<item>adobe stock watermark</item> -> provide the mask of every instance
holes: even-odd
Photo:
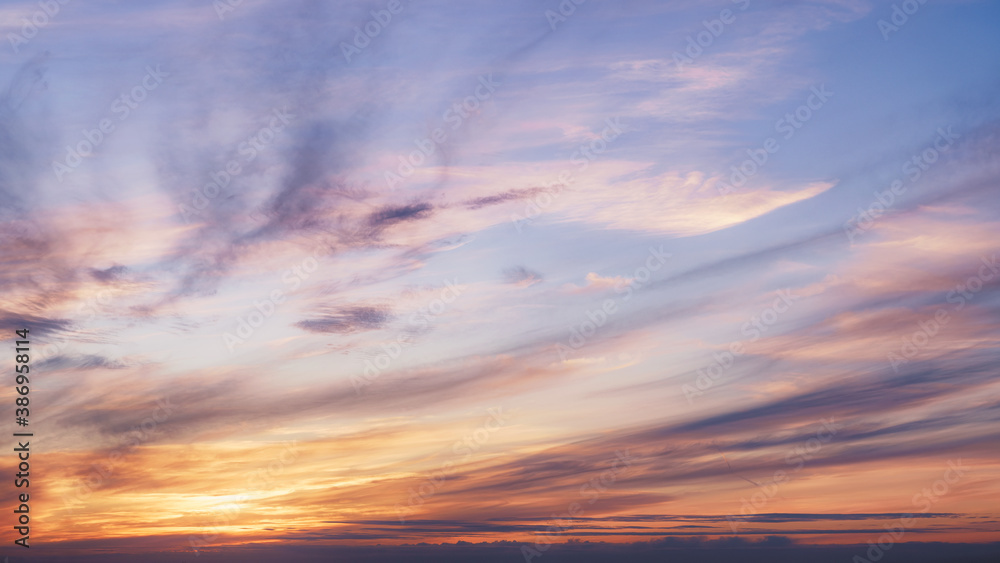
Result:
[[[698,369],[693,385],[684,383],[681,388],[689,405],[693,404],[694,397],[701,396],[708,390],[720,384],[722,377],[735,363],[735,359],[746,353],[746,344],[755,342],[761,338],[762,334],[777,322],[781,314],[787,312],[801,296],[794,296],[788,288],[777,292],[777,296],[772,306],[765,309],[758,315],[754,316],[741,327],[741,333],[749,339],[745,341],[734,341],[721,353],[715,351],[712,355],[714,362],[705,367]]]
[[[583,5],[588,0],[561,0],[557,7],[558,12],[550,9],[545,10],[543,14],[549,25],[551,31],[555,31],[558,24],[565,23],[570,17],[576,13],[577,7]]]
[[[437,151],[437,146],[443,144],[449,136],[443,127],[436,127],[429,136],[422,139],[414,139],[414,143],[417,148],[405,156],[399,155],[398,159],[399,163],[395,171],[386,169],[382,175],[389,190],[395,190],[397,186],[403,183],[403,179],[412,176],[419,167]],[[452,131],[458,130],[462,125],[480,109],[481,105],[492,98],[500,82],[494,82],[492,72],[478,77],[478,83],[472,94],[453,104],[442,113],[442,120],[451,125]]]
[[[85,321],[93,321],[100,314],[106,314],[111,310],[114,294],[110,289],[104,288],[97,292],[95,296],[86,298],[75,310],[79,314],[86,314]],[[69,343],[69,339],[64,337],[54,342],[50,342],[39,348],[39,350],[36,354],[36,361],[40,362],[49,360],[56,357],[64,351]]]
[[[466,434],[452,445],[452,452],[457,456],[462,456],[459,461],[449,460],[443,463],[439,469],[428,474],[425,480],[416,488],[410,487],[406,507],[398,502],[394,508],[400,523],[405,523],[406,518],[433,496],[456,470],[456,465],[465,462],[481,449],[490,439],[492,435],[503,427],[513,415],[509,413],[504,413],[502,407],[487,409],[488,417],[482,425],[472,432]]]
[[[911,336],[902,338],[902,343],[898,351],[890,352],[887,356],[887,360],[895,372],[899,374],[899,367],[915,358],[930,342],[950,320],[950,314],[943,305],[936,310],[932,317],[918,321],[918,328]],[[959,311],[980,292],[987,283],[995,279],[1000,271],[995,253],[988,261],[986,257],[981,258],[981,264],[976,275],[969,276],[966,280],[957,284],[954,289],[946,294],[946,302],[954,305],[954,310]]]
[[[617,299],[605,299],[600,307],[589,310],[585,313],[587,319],[578,325],[571,327],[570,334],[566,344],[560,342],[556,346],[556,351],[562,361],[566,361],[570,355],[582,348],[609,320],[613,316],[619,311],[619,307]],[[620,298],[622,302],[628,301],[634,291],[652,280],[652,274],[660,270],[672,254],[664,252],[662,244],[659,248],[649,247],[649,254],[646,259],[644,265],[637,267],[628,281],[618,284],[615,288],[616,293],[624,296]]]
[[[761,147],[745,149],[748,158],[738,165],[731,166],[731,172],[728,184],[724,181],[719,182],[717,188],[721,195],[726,195],[745,185],[747,181],[758,173],[768,161],[770,156],[778,152],[782,146],[773,136],[763,140]],[[802,126],[812,118],[814,114],[824,107],[834,93],[827,90],[825,84],[818,87],[813,86],[804,103],[799,106],[792,112],[787,113],[776,121],[774,128],[777,133],[782,133],[785,140],[790,140]]]
[[[844,427],[836,425],[833,417],[828,420],[822,420],[822,425],[813,436],[788,451],[784,457],[784,461],[791,469],[787,470],[777,470],[772,474],[770,483],[763,485],[757,484],[760,490],[751,495],[749,500],[744,497],[740,497],[741,505],[739,516],[727,515],[727,519],[734,534],[738,532],[741,523],[747,521],[749,517],[758,513],[776,494],[781,485],[790,481],[795,474],[802,470],[806,463],[817,455],[824,445],[832,440],[838,430]]]
[[[242,158],[242,162],[235,157],[230,159],[223,168],[209,174],[209,181],[200,189],[192,189],[193,195],[190,206],[183,204],[179,204],[179,211],[184,221],[189,222],[191,217],[199,214],[208,207],[210,201],[222,194],[232,181],[243,172],[243,166],[250,165],[264,149],[274,143],[279,132],[283,130],[295,119],[296,115],[290,113],[288,107],[284,106],[281,110],[274,108],[269,115],[268,124],[246,138],[237,145],[236,152]]]
[[[898,32],[909,20],[910,16],[913,16],[927,0],[904,0],[900,5],[892,4],[892,12],[888,21],[884,19],[879,19],[877,23],[878,28],[883,37],[884,41],[889,41],[891,33]]]
[[[858,214],[846,221],[843,228],[849,242],[853,245],[855,238],[859,235],[871,229],[877,220],[887,212],[896,201],[897,197],[902,196],[908,188],[901,179],[897,177],[884,192],[873,191],[875,198],[866,209],[859,207]],[[930,146],[915,154],[902,165],[901,173],[905,175],[911,184],[915,182],[938,161],[942,153],[946,153],[960,136],[952,131],[950,126],[946,128],[937,128],[938,135]]]
[[[93,494],[99,488],[113,475],[115,468],[121,464],[126,456],[134,452],[142,444],[149,441],[156,433],[157,426],[166,422],[176,407],[167,399],[157,399],[151,414],[131,429],[118,437],[118,446],[100,463],[94,463],[92,472],[83,479],[77,479],[73,496],[63,496],[64,508],[70,512],[84,504]]]
[[[949,460],[942,478],[935,480],[930,486],[923,489],[912,497],[911,501],[914,507],[920,509],[919,513],[927,513],[945,495],[950,491],[952,486],[958,483],[970,468],[962,465],[962,459],[955,460]],[[905,535],[906,529],[911,527],[917,522],[913,512],[901,515],[896,525],[885,525],[886,533],[882,534],[874,541],[868,542],[867,557],[856,555],[852,558],[852,563],[873,563],[881,560],[892,547]]]
[[[737,15],[730,9],[722,9],[717,19],[703,20],[702,25],[706,28],[692,36],[687,36],[687,46],[683,54],[675,51],[672,57],[678,69],[682,69],[686,65],[693,64],[696,59],[701,56],[705,49],[710,47],[714,42],[725,30],[727,25],[734,24]],[[735,4],[739,4],[739,11],[744,11],[750,6],[750,0],[731,0]]]
[[[579,500],[568,504],[566,511],[562,514],[552,514],[552,518],[544,533],[536,533],[539,540],[530,545],[524,543],[521,547],[521,551],[526,563],[530,563],[533,558],[542,556],[552,545],[556,539],[555,535],[570,530],[574,520],[583,517],[584,507]],[[618,480],[620,474],[625,473],[639,457],[631,455],[626,449],[625,452],[615,451],[616,456],[610,464],[610,468],[583,484],[580,489],[580,500],[586,500],[587,505],[594,505],[600,496],[612,485]]]
[[[253,310],[246,314],[246,318],[239,316],[235,319],[237,324],[235,334],[226,331],[222,336],[223,340],[231,354],[235,354],[237,347],[244,345],[263,324],[268,319],[272,317],[279,305],[285,302],[287,298],[284,289],[274,289],[262,300],[255,300],[253,304]],[[289,292],[296,291],[304,281],[317,271],[319,263],[315,256],[308,256],[298,264],[283,272],[280,279]]]
[[[245,474],[246,480],[246,489],[234,501],[213,510],[210,515],[210,524],[205,526],[206,530],[198,535],[189,536],[189,545],[195,552],[198,557],[200,549],[221,538],[223,527],[230,525],[240,516],[243,505],[250,500],[249,492],[258,492],[273,489],[276,478],[284,473],[285,468],[297,460],[300,454],[297,440],[286,443],[277,457],[266,466],[259,467],[252,471]]]
[[[72,172],[82,163],[84,158],[91,156],[116,129],[116,124],[109,118],[102,118],[95,129],[82,129],[83,139],[74,146],[66,145],[66,156],[62,161],[54,160],[52,164],[53,171],[58,181],[62,182],[64,176]],[[132,111],[138,109],[143,101],[148,97],[149,93],[157,89],[170,74],[161,70],[161,65],[157,65],[155,69],[150,66],[146,67],[146,75],[129,92],[114,99],[110,107],[111,113],[117,115],[119,123],[124,121],[130,116]]]
[[[409,334],[405,331],[401,331],[394,341],[385,342],[381,344],[382,353],[378,354],[373,360],[365,360],[365,366],[362,375],[352,374],[350,379],[356,395],[360,395],[363,389],[378,379],[383,372],[389,369],[393,362],[402,355],[404,349],[410,347],[411,341]],[[421,307],[408,318],[409,328],[418,330],[426,329],[433,320],[445,312],[448,305],[452,304],[462,294],[462,290],[458,283],[458,277],[451,281],[445,280],[438,297],[432,300],[425,306]]]
[[[12,49],[15,54],[19,54],[21,47],[29,42],[38,35],[39,32],[50,24],[53,18],[59,14],[62,6],[68,4],[70,0],[40,0],[37,4],[40,8],[31,14],[30,18],[21,18],[21,27],[19,33],[8,33],[7,37]]]
[[[405,7],[400,0],[389,0],[384,9],[370,11],[371,19],[362,26],[354,26],[355,35],[351,44],[341,41],[340,46],[346,62],[350,65],[352,56],[361,54],[371,43],[391,22],[394,16],[402,12]]]
[[[214,10],[219,20],[224,21],[226,14],[233,12],[244,3],[244,0],[214,0],[212,4]]]
[[[524,215],[511,214],[511,222],[520,235],[523,231],[522,226],[525,222],[532,221],[540,215],[553,203],[555,198],[575,180],[572,168],[565,168],[558,176],[558,181],[546,185],[543,190],[528,201],[525,206]],[[602,130],[598,138],[593,139],[590,143],[581,144],[570,156],[570,164],[578,168],[581,173],[587,170],[592,162],[601,154],[608,150],[609,145],[620,137],[625,131],[622,126],[619,117],[605,119],[606,127]]]

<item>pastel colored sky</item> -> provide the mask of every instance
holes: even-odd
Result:
[[[910,512],[906,541],[996,543],[1000,491],[999,268],[1000,3],[965,0],[896,3],[860,0],[540,2],[224,2],[69,2],[47,16],[37,2],[3,2],[0,56],[0,327],[12,342],[16,328],[31,329],[32,542],[62,549],[187,552],[226,546],[403,544],[507,541],[516,543],[784,536],[800,544],[868,544]],[[0,414],[16,433],[12,384],[0,387]],[[3,506],[15,505],[15,487],[0,489]]]

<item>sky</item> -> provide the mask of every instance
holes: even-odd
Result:
[[[142,2],[0,1],[0,321],[9,365],[15,366],[17,330],[28,329],[30,405],[22,425],[14,377],[0,389],[0,411],[11,433],[2,506],[18,507],[30,492],[30,535],[7,515],[4,553],[11,559],[160,556],[164,560],[379,559],[385,550],[423,549],[431,559],[479,544],[484,560],[586,560],[574,549],[613,559],[618,550],[734,550],[823,558],[937,556],[906,543],[956,544],[987,560],[1000,552],[999,326],[1000,4],[973,0],[644,1],[512,0],[508,2],[180,0]],[[16,486],[17,459],[18,433],[30,432],[30,485]]]

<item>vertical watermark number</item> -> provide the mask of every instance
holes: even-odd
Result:
[[[29,378],[30,342],[28,338],[29,329],[25,328],[14,332],[18,338],[15,342],[15,388],[16,394],[15,403],[16,407],[15,416],[15,421],[18,426],[26,428],[29,424]],[[13,436],[18,442],[18,446],[14,450],[18,457],[18,470],[15,476],[15,487],[27,489],[29,485],[29,440],[20,441],[22,438],[31,437],[33,432],[14,432]],[[29,549],[30,518],[29,513],[29,495],[26,491],[17,495],[18,507],[13,511],[17,516],[17,523],[14,527],[20,537],[14,540],[15,544]]]

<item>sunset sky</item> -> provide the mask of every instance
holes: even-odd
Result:
[[[281,557],[288,549],[504,541],[506,560],[553,561],[563,542],[732,542],[843,546],[845,562],[894,528],[894,542],[1000,543],[1000,262],[1000,3],[970,0],[642,1],[513,0],[504,2],[183,0],[0,3],[0,324],[13,367],[15,329],[31,330],[30,427],[16,426],[13,374],[0,392],[8,432],[31,431],[31,556],[150,552],[192,561],[251,547]],[[6,450],[4,552],[15,562],[30,552],[14,544],[16,454]]]

